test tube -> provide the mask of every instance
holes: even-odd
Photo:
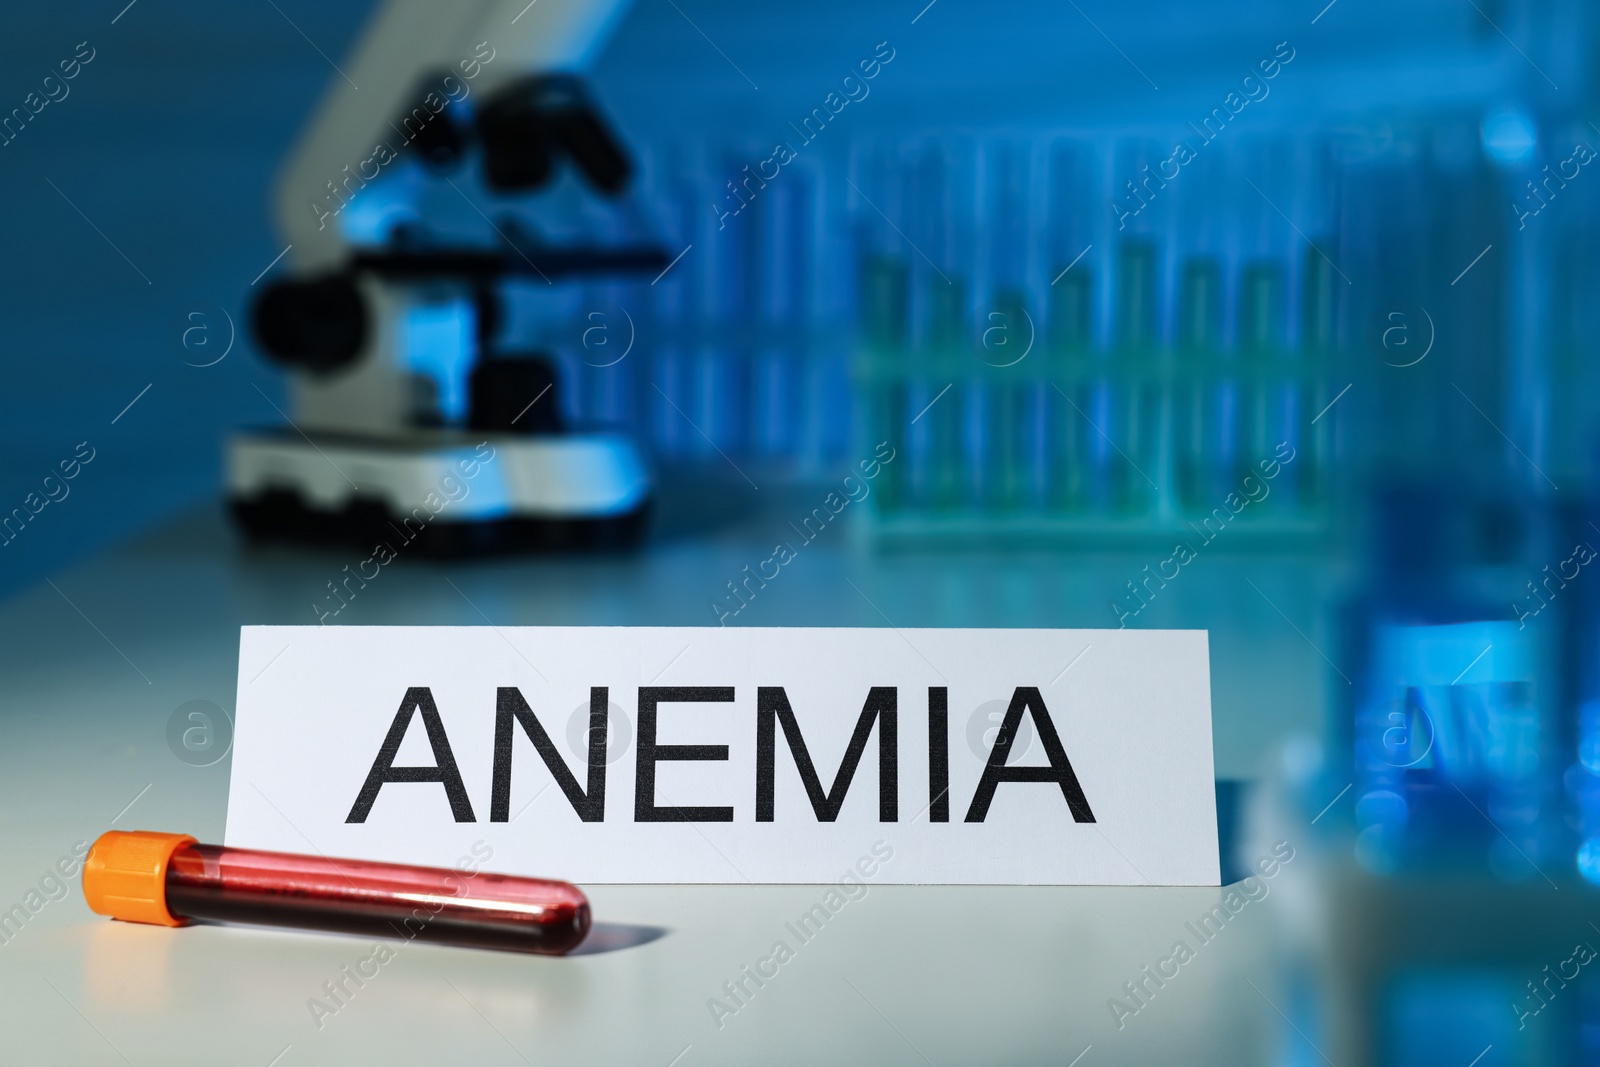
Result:
[[[1175,373],[1174,433],[1175,445],[1174,466],[1179,507],[1188,515],[1206,512],[1214,501],[1221,501],[1228,487],[1219,485],[1208,462],[1208,438],[1217,421],[1210,399],[1216,381],[1222,334],[1222,267],[1214,257],[1194,257],[1183,265],[1179,287],[1179,309],[1175,335],[1178,363]]]
[[[792,171],[764,192],[752,222],[756,224],[758,254],[753,257],[756,299],[755,352],[750,378],[751,392],[749,442],[752,453],[772,458],[791,457],[797,452],[803,413],[795,402],[800,390],[800,366],[807,327],[808,278],[810,272],[811,194],[806,174]]]
[[[990,513],[1014,512],[1023,506],[1034,481],[1030,463],[1042,438],[1038,385],[1031,374],[1034,365],[1020,365],[1034,342],[1034,321],[1028,306],[1027,282],[1030,235],[1030,150],[1026,144],[1005,140],[987,146],[982,167],[979,230],[982,235],[979,290],[990,302],[980,310],[972,383],[975,418],[971,420],[969,449],[973,498],[981,509]]]
[[[700,215],[698,247],[705,253],[695,278],[698,287],[693,298],[695,311],[694,384],[684,410],[694,414],[701,459],[715,460],[718,453],[746,453],[750,444],[751,361],[747,342],[758,292],[753,268],[760,223],[756,217],[766,205],[772,191],[747,160],[749,153],[723,152],[717,158],[718,175],[740,206],[740,216],[723,220],[718,212],[707,211]]]
[[[202,844],[185,834],[109,831],[96,840],[85,861],[83,891],[90,910],[122,920],[177,927],[194,920],[279,926],[553,955],[565,954],[582,942],[590,927],[590,908],[582,891],[564,882],[495,874],[244,849]]]
[[[908,273],[904,259],[877,252],[863,257],[858,270],[858,310],[863,351],[864,376],[869,385],[869,405],[865,417],[870,424],[872,441],[900,441],[915,413],[908,410],[906,355],[908,287]],[[887,515],[899,511],[906,503],[905,482],[901,466],[885,467],[875,495],[877,512]]]
[[[955,381],[951,403],[940,405],[933,402],[942,390],[938,381],[947,374],[952,381],[964,374],[970,379],[972,372],[970,353],[962,352],[967,346],[967,294],[964,279],[952,277],[944,282],[930,282],[927,287],[926,351],[923,363],[933,368],[933,375],[925,379],[930,407],[924,409],[930,422],[928,501],[936,511],[953,511],[961,505],[963,485],[963,432],[973,413],[962,406],[972,392],[965,382]]]
[[[654,281],[646,288],[651,342],[649,346],[650,388],[641,392],[648,405],[646,417],[654,445],[664,454],[676,458],[687,457],[702,439],[683,415],[693,378],[688,349],[694,320],[692,293],[701,264],[696,257],[689,256]],[[704,186],[707,182],[689,151],[679,148],[668,153],[664,160],[659,199],[665,237],[671,246],[681,248],[700,239],[697,228],[705,210]],[[736,205],[730,194],[721,195],[725,211]]]
[[[1093,260],[1086,258],[1098,237],[1101,221],[1097,178],[1104,169],[1101,152],[1089,144],[1061,139],[1051,146],[1045,188],[1044,310],[1044,341],[1048,372],[1040,390],[1046,401],[1044,505],[1052,515],[1079,517],[1086,510],[1091,493],[1088,455],[1095,432],[1088,423],[1093,379],[1095,299]]]
[[[1337,341],[1338,281],[1331,262],[1316,248],[1308,246],[1305,253],[1300,323],[1301,362],[1307,391],[1306,410],[1311,418],[1324,411],[1333,398],[1328,377]],[[1309,511],[1321,509],[1329,491],[1335,419],[1330,418],[1308,428],[1306,453],[1297,470],[1301,507]]]
[[[971,388],[975,364],[970,337],[970,271],[976,257],[976,214],[975,147],[969,141],[934,141],[923,148],[909,177],[907,221],[915,238],[915,246],[926,255],[925,266],[913,261],[913,323],[921,328],[918,362],[922,389],[915,401],[927,424],[927,454],[911,458],[919,496],[933,512],[954,512],[963,506],[969,474],[978,469],[967,461],[970,442],[984,438],[980,395]],[[934,404],[947,385],[951,395]]]
[[[1094,431],[1087,423],[1091,387],[1093,279],[1090,266],[1079,265],[1074,270],[1058,272],[1049,292],[1048,351],[1057,387],[1052,409],[1047,504],[1053,512],[1076,515],[1084,510],[1090,495],[1087,459]]]
[[[1236,492],[1243,478],[1253,475],[1257,463],[1274,455],[1275,446],[1282,440],[1297,446],[1299,438],[1299,395],[1285,355],[1286,304],[1285,281],[1282,265],[1274,261],[1256,261],[1245,265],[1240,285],[1238,347],[1248,391],[1244,400],[1244,424],[1240,437],[1241,453],[1234,476]],[[1286,479],[1278,492],[1292,491],[1292,482]]]
[[[1155,461],[1154,439],[1158,428],[1160,396],[1154,377],[1159,343],[1157,332],[1158,250],[1153,241],[1129,237],[1119,247],[1115,339],[1116,346],[1112,398],[1115,413],[1112,427],[1105,428],[1107,448],[1100,451],[1100,460],[1111,468],[1111,506],[1119,518],[1146,518],[1155,511],[1154,489],[1145,472]],[[1120,454],[1108,454],[1110,442],[1121,439]]]

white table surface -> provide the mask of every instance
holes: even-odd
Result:
[[[720,1028],[707,1005],[822,895],[817,887],[590,887],[595,914],[608,938],[642,927],[661,931],[646,943],[555,959],[409,944],[320,1028],[307,1005],[327,980],[372,951],[369,942],[336,936],[212,925],[171,930],[116,923],[90,914],[75,883],[0,947],[0,1062],[33,1064],[608,1063],[690,1067],[712,1063],[1012,1063],[1279,1062],[1294,1033],[1278,1013],[1294,963],[1293,939],[1314,899],[1316,862],[1309,853],[1119,1030],[1106,1003],[1218,900],[1218,889],[877,887],[847,907]],[[177,830],[220,842],[227,800],[228,761],[197,768],[175,758],[164,737],[168,716],[185,700],[210,700],[231,713],[240,623],[309,623],[323,584],[360,554],[243,548],[208,508],[26,590],[0,606],[0,821],[0,911],[20,902],[58,858],[108,828]],[[706,625],[710,598],[784,526],[782,501],[695,537],[665,537],[638,556],[439,565],[410,558],[388,568],[343,614],[350,624],[618,624]],[[749,624],[1103,626],[1109,597],[1148,560],[1020,552],[860,555],[841,536],[817,541],[745,613]],[[1311,561],[1261,562],[1217,554],[1150,608],[1150,625],[1211,625],[1218,775],[1256,777],[1284,737],[1320,731],[1325,670],[1319,653],[1243,582],[1247,575],[1324,648],[1325,573]]]

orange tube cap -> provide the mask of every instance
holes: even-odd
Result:
[[[183,925],[186,920],[169,913],[165,900],[165,879],[170,859],[175,852],[198,842],[190,835],[140,831],[109,831],[98,837],[86,858],[82,881],[85,898],[92,911],[121,920],[174,927]]]

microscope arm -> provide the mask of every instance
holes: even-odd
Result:
[[[495,90],[530,75],[585,70],[624,13],[628,0],[441,0],[384,0],[329,87],[277,180],[275,207],[280,234],[292,247],[290,261],[297,274],[318,273],[343,266],[351,250],[335,220],[326,216],[329,199],[382,142],[401,156],[416,151],[392,123],[418,103],[417,94],[425,76],[451,74],[475,103]]]

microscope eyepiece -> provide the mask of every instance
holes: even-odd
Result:
[[[595,189],[611,196],[624,190],[632,174],[632,165],[577,77],[557,74],[522,79],[501,90],[478,113],[477,126],[484,147],[486,181],[494,188],[508,191],[534,189],[550,180],[558,157],[567,156]]]

